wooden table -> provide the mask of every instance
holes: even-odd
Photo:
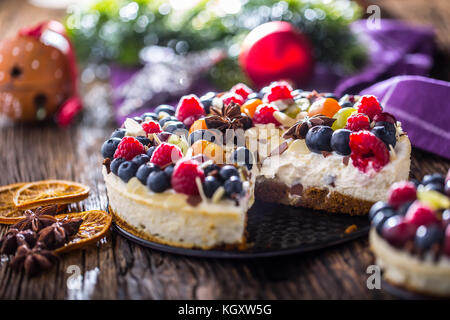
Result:
[[[322,251],[277,259],[240,261],[195,259],[158,252],[138,246],[111,232],[105,240],[96,245],[65,255],[53,270],[37,278],[29,279],[21,273],[13,272],[4,258],[0,262],[0,298],[7,299],[176,299],[342,299],[383,299],[392,297],[382,290],[368,290],[366,269],[372,262],[367,239],[362,239]],[[14,126],[0,128],[0,185],[17,182],[56,178],[74,180],[89,185],[92,189],[90,197],[78,205],[72,205],[71,210],[105,209],[107,199],[101,172],[100,145],[112,130],[112,126],[98,126],[84,122],[69,129],[59,129],[53,126],[37,127]],[[0,1],[0,38],[10,35],[21,26],[45,19],[62,17],[64,12],[39,9],[32,7],[23,1]],[[400,16],[413,21],[436,22],[436,16],[446,21],[449,5],[447,1],[429,0],[424,5],[421,0],[411,1],[401,10],[396,10],[403,1],[376,1]],[[445,173],[450,166],[450,161],[414,149],[412,163],[412,177],[421,178],[425,173],[438,172]],[[66,281],[70,275],[67,271],[71,265],[79,266],[83,276],[82,288],[68,288]],[[450,45],[448,25],[442,23],[439,27],[439,41],[441,50],[448,53]],[[437,62],[445,65],[449,60],[442,59]],[[7,227],[1,227],[2,234]]]

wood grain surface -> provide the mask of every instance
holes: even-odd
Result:
[[[367,238],[317,252],[275,259],[234,261],[188,258],[159,252],[140,247],[111,232],[108,237],[96,245],[66,254],[53,269],[39,277],[30,279],[22,273],[10,270],[7,259],[0,260],[0,298],[5,299],[356,299],[384,299],[393,297],[382,290],[368,290],[366,268],[374,261],[369,251]],[[91,196],[81,203],[70,206],[72,210],[106,209],[107,198],[101,172],[100,145],[113,129],[112,124],[99,126],[91,121],[84,121],[68,129],[60,129],[51,125],[40,127],[18,126],[0,126],[0,185],[18,182],[57,178],[73,180],[91,186]],[[406,3],[399,1],[375,1],[402,18],[424,22],[442,21],[437,25],[441,28],[440,45],[444,51],[450,47],[447,22],[449,6],[449,1],[407,1],[415,6],[398,11],[393,3]],[[35,8],[23,1],[0,1],[0,39],[12,34],[20,27],[48,18],[60,18],[64,12]],[[449,161],[418,150],[413,150],[411,177],[420,178],[426,173],[437,172],[445,173],[450,166]],[[82,280],[80,287],[67,286],[67,282],[73,269],[72,265],[81,270]],[[446,10],[437,10],[427,15],[424,9],[434,5],[439,6]],[[4,233],[7,228],[2,225],[0,232]]]

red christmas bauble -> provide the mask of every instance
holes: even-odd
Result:
[[[275,21],[260,25],[249,33],[242,44],[239,60],[241,67],[256,86],[260,87],[281,79],[294,81],[298,86],[304,85],[311,78],[314,67],[314,60],[312,52],[312,47],[306,37],[290,23],[281,21]]]

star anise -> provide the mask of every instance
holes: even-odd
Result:
[[[31,210],[26,210],[24,213],[26,218],[18,222],[14,225],[12,227],[17,229],[21,231],[30,229],[34,231],[34,232],[38,232],[42,229],[57,221],[52,215],[56,214],[58,208],[55,204],[55,206],[41,207],[37,208],[34,212]]]
[[[241,113],[240,106],[234,103],[230,103],[230,104],[222,106],[222,108],[218,108],[214,107],[211,110],[212,115],[205,118],[206,126],[207,124],[208,129],[215,129],[220,131],[224,133],[229,129],[245,129],[251,127],[252,123],[251,119],[245,114]]]
[[[62,246],[69,240],[69,238],[77,233],[83,220],[81,219],[67,219],[58,221],[49,226],[46,227],[39,232],[38,237],[38,241],[44,244],[46,248],[53,250]]]
[[[307,133],[312,127],[320,125],[327,126],[331,127],[336,119],[321,115],[316,115],[311,117],[306,116],[305,118],[297,122],[284,133],[283,138],[288,139],[288,138],[301,139],[305,139]]]
[[[57,261],[57,257],[50,251],[37,246],[31,249],[26,245],[21,245],[17,250],[15,257],[12,259],[11,264],[12,267],[19,270],[23,268],[27,274],[31,276],[35,275],[41,271],[48,269]]]
[[[25,244],[31,247],[33,247],[36,242],[37,235],[34,231],[30,230],[19,231],[18,229],[14,228],[10,228],[6,234],[0,239],[0,254],[14,254],[19,246]]]

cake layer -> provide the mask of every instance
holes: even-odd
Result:
[[[376,262],[383,270],[383,275],[386,280],[393,284],[415,292],[442,297],[450,297],[450,259],[442,255],[438,261],[433,261],[433,257],[430,255],[420,258],[416,255],[412,255],[406,251],[397,249],[393,247],[386,241],[380,237],[373,228],[370,233],[370,246],[376,257]]]

